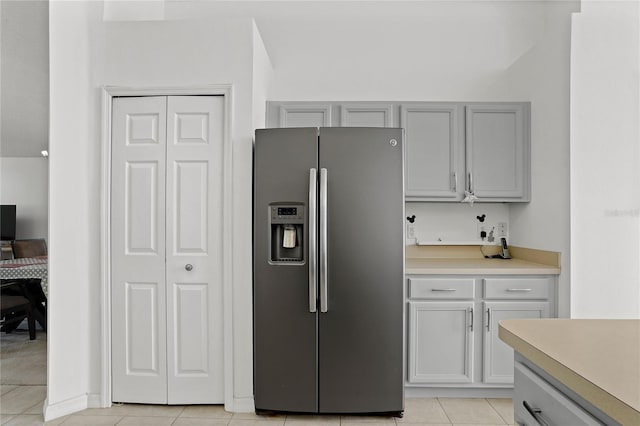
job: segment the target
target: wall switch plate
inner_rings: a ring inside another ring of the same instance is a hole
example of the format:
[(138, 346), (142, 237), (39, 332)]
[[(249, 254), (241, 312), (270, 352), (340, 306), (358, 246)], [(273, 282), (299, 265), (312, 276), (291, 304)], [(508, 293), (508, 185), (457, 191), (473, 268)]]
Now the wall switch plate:
[(507, 233), (508, 229), (507, 224), (506, 222), (500, 222), (499, 224), (498, 222), (497, 233), (497, 237), (507, 237)]
[(415, 224), (411, 223), (408, 223), (407, 226), (407, 238), (415, 238)]

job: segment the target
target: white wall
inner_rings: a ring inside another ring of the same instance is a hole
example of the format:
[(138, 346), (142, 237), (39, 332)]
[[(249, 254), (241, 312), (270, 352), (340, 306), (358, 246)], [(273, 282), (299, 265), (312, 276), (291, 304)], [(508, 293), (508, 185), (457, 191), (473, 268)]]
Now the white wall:
[[(252, 339), (251, 305), (251, 226), (251, 181), (253, 125), (253, 22), (249, 19), (236, 19), (222, 20), (209, 19), (205, 20), (139, 22), (106, 22), (93, 29), (102, 33), (104, 43), (99, 64), (94, 65), (94, 87), (102, 85), (160, 87), (217, 84), (232, 84), (232, 112), (233, 176), (233, 260), (233, 305), (234, 401), (237, 409), (249, 409), (253, 406)], [(98, 359), (100, 347), (97, 336), (91, 346), (93, 350), (92, 360)], [(92, 369), (92, 391), (99, 385), (96, 369)], [(228, 409), (234, 409), (234, 404), (229, 404)]]
[[(495, 240), (492, 244), (497, 244), (499, 240), (497, 230), (497, 224), (501, 222), (509, 224), (509, 205), (502, 203), (475, 203), (471, 205), (464, 203), (442, 203), (408, 202), (405, 209), (405, 216), (415, 215), (415, 237), (420, 244), (435, 243), (440, 239), (445, 243), (457, 244), (463, 242), (477, 244), (491, 244), (487, 240), (481, 241), (478, 231), (478, 226), (481, 222), (476, 217), (485, 215), (483, 224), (487, 229), (487, 233), (491, 231), (492, 227), (496, 227), (494, 234)], [(415, 244), (414, 239), (407, 239), (407, 244)], [(507, 238), (510, 233), (507, 229)]]
[(99, 92), (91, 83), (92, 54), (95, 37), (89, 29), (99, 24), (101, 8), (100, 3), (82, 2), (50, 2), (50, 146), (49, 169), (49, 246), (48, 337), (47, 401), (45, 405), (45, 421), (84, 408), (88, 405), (89, 394), (95, 394), (90, 385), (92, 378), (91, 368), (94, 363), (91, 344), (97, 329), (96, 318), (100, 305), (96, 296), (100, 278), (99, 269), (99, 168), (99, 100), (95, 98)]
[(273, 83), (273, 68), (262, 38), (259, 31), (254, 22), (253, 23), (253, 94), (253, 129), (265, 127), (266, 109), (266, 102), (271, 96), (270, 90)]
[[(182, 21), (103, 21), (104, 6), (101, 1), (51, 2), (50, 28), (51, 80), (50, 235), (50, 303), (48, 419), (96, 403), (101, 388), (100, 365), (100, 268), (101, 86), (178, 86), (233, 83), (233, 222), (234, 398), (238, 406), (249, 407), (252, 395), (251, 334), (251, 220), (251, 158), (253, 126), (261, 123), (259, 106), (264, 96), (276, 100), (443, 100), (462, 101), (527, 100), (543, 84), (520, 79), (510, 67), (537, 45), (552, 24), (552, 32), (566, 30), (565, 10), (547, 12), (546, 2), (423, 2), (424, 13), (405, 16), (382, 14), (367, 20), (354, 13), (346, 20), (338, 13), (310, 14), (290, 20), (285, 27), (277, 16), (258, 24), (273, 66), (273, 88), (269, 92), (270, 72), (250, 19), (218, 20), (212, 17)], [(562, 111), (536, 109), (541, 118), (534, 121), (533, 134), (551, 138), (549, 156), (534, 155), (533, 176), (542, 173), (552, 182), (567, 178), (562, 156), (568, 142), (561, 123), (567, 119)], [(541, 81), (552, 85), (544, 102), (561, 105), (567, 103), (565, 58), (558, 49), (539, 49), (535, 59), (551, 64), (550, 72)], [(547, 228), (533, 228), (549, 249), (563, 248), (568, 237)], [(557, 200), (538, 190), (538, 213)], [(552, 169), (547, 162), (557, 154), (562, 158)], [(267, 41), (280, 43), (274, 57)], [(523, 230), (533, 222), (529, 218), (518, 225)], [(532, 146), (540, 143), (542, 137), (533, 137)], [(523, 234), (512, 226), (511, 232)], [(524, 245), (514, 238), (513, 244)]]
[(275, 72), (273, 100), (437, 100), (464, 101), (503, 100), (526, 100), (507, 90), (505, 76), (509, 66), (536, 44), (544, 27), (544, 15), (547, 2), (481, 2), (452, 1), (448, 2), (420, 2), (412, 15), (388, 13), (380, 16), (353, 16), (341, 17), (338, 8), (333, 16), (318, 16), (311, 14), (300, 17), (292, 25), (286, 18), (257, 21), (264, 40), (272, 40), (277, 37), (286, 48), (279, 47), (271, 57)]
[(585, 318), (640, 318), (640, 73), (640, 4), (636, 1), (589, 1), (583, 3), (582, 13), (575, 15), (573, 21), (571, 67), (571, 201), (572, 317)]
[(166, 87), (187, 87), (221, 84), (233, 84), (232, 97), (233, 219), (233, 296), (234, 324), (233, 353), (240, 361), (235, 364), (231, 409), (247, 410), (253, 407), (253, 391), (251, 361), (251, 291), (251, 226), (251, 178), (253, 123), (253, 60), (254, 26), (250, 19), (124, 22), (103, 20), (103, 3), (98, 1), (81, 2), (52, 2), (50, 19), (51, 37), (51, 126), (50, 215), (51, 221), (50, 316), (47, 420), (99, 403), (101, 388), (101, 269), (100, 203), (101, 173), (101, 86)]
[(0, 157), (0, 204), (16, 204), (16, 239), (39, 238), (48, 238), (48, 159), (40, 157)]
[(532, 105), (531, 139), (532, 175), (532, 191), (531, 202), (527, 204), (512, 204), (510, 214), (511, 236), (510, 245), (561, 252), (561, 274), (559, 278), (558, 313), (560, 317), (569, 317), (571, 280), (570, 273), (570, 241), (569, 210), (570, 200), (569, 175), (569, 92), (571, 13), (579, 9), (579, 2), (565, 1), (561, 2), (548, 2), (542, 14), (536, 15), (539, 25), (533, 44), (507, 69), (506, 80), (507, 90), (514, 96), (530, 100)]
[[(282, 26), (277, 19), (266, 22), (259, 21), (259, 27), (266, 40), (276, 34), (287, 43), (287, 49), (278, 48), (278, 55), (271, 55), (275, 76), (272, 100), (290, 101), (321, 100), (336, 101), (383, 100), (398, 101), (532, 101), (532, 202), (509, 206), (510, 244), (520, 246), (561, 252), (563, 272), (560, 277), (559, 314), (567, 317), (569, 313), (569, 155), (569, 88), (570, 14), (578, 8), (579, 2), (456, 2), (423, 2), (421, 13), (399, 17), (391, 13), (375, 19), (326, 19), (310, 16), (298, 20), (295, 26)], [(448, 233), (465, 226), (466, 222), (451, 223), (444, 215), (437, 215), (435, 220), (446, 223)], [(420, 203), (406, 203), (407, 212), (413, 210)], [(295, 34), (313, 34), (299, 37)], [(450, 204), (455, 210), (461, 207)]]

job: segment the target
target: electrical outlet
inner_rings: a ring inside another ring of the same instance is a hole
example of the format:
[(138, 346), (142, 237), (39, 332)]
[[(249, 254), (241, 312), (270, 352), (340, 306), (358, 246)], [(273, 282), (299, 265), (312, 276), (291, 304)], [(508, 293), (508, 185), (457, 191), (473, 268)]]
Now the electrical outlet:
[(482, 234), (484, 231), (485, 235), (485, 239), (487, 236), (489, 231), (489, 227), (487, 224), (483, 223), (478, 223), (477, 226), (477, 238), (482, 238)]
[(415, 224), (411, 223), (408, 223), (407, 226), (407, 238), (415, 238)]
[(497, 233), (497, 237), (506, 237), (508, 229), (507, 224), (506, 222), (500, 222), (499, 224), (498, 222)]

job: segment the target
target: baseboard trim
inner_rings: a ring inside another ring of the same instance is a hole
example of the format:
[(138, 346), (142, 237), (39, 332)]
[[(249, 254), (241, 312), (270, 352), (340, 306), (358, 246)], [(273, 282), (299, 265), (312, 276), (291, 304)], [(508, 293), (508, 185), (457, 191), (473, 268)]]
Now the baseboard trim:
[(233, 398), (232, 403), (232, 407), (229, 407), (226, 403), (225, 410), (230, 412), (243, 413), (249, 413), (255, 411), (255, 406), (253, 398)]
[(435, 398), (439, 397), (446, 398), (513, 398), (513, 388), (431, 388), (409, 387), (405, 387), (405, 398)]
[(88, 408), (107, 408), (102, 405), (102, 398), (100, 394), (88, 394), (87, 399), (87, 404)]
[(75, 397), (52, 404), (49, 403), (48, 398), (45, 401), (43, 415), (45, 422), (84, 410), (88, 408), (89, 398), (90, 397), (86, 394)]

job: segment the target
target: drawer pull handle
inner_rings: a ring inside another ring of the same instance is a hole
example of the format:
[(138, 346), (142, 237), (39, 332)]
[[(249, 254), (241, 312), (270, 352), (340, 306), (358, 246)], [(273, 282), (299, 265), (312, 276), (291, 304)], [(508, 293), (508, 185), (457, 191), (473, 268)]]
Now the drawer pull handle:
[(531, 407), (531, 406), (526, 400), (522, 402), (525, 408), (529, 413), (540, 425), (545, 426), (550, 426), (550, 425), (547, 421), (546, 422), (542, 416), (542, 410), (538, 408)]
[(448, 288), (442, 289), (438, 288), (434, 288), (430, 290), (433, 292), (454, 292), (458, 290), (454, 288)]
[(533, 290), (530, 288), (507, 288), (506, 291), (509, 292), (530, 292)]

